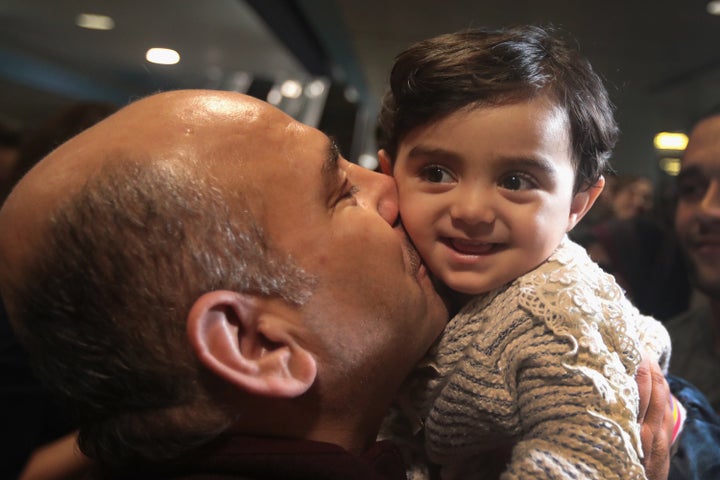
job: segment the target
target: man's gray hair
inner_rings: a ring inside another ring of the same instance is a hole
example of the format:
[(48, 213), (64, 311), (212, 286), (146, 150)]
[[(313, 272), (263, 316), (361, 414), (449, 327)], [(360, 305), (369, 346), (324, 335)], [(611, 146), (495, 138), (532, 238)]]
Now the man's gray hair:
[(88, 454), (109, 465), (176, 456), (179, 452), (206, 441), (233, 422), (232, 414), (210, 404), (209, 387), (215, 380), (201, 368), (188, 345), (185, 323), (190, 307), (204, 292), (228, 290), (283, 299), (298, 306), (310, 296), (313, 282), (288, 256), (274, 251), (240, 192), (222, 193), (210, 179), (198, 178), (196, 168), (141, 159), (115, 159), (60, 208), (51, 221), (29, 273), (13, 292), (13, 323), (22, 342), (30, 351), (41, 378), (62, 395), (78, 416), (81, 448)]

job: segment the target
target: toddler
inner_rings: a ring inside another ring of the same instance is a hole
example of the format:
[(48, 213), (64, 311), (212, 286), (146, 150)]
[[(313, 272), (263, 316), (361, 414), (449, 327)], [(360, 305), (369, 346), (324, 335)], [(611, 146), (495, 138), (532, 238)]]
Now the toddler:
[[(408, 381), (400, 397), (401, 415), (424, 442), (424, 454), (439, 467), (442, 478), (503, 478), (643, 479), (635, 376), (642, 350), (651, 353), (667, 369), (671, 344), (663, 325), (634, 308), (610, 275), (605, 274), (567, 234), (589, 210), (603, 188), (603, 178), (618, 131), (605, 87), (586, 61), (547, 30), (539, 27), (520, 27), (499, 30), (474, 29), (419, 42), (397, 57), (380, 117), (382, 169), (397, 179), (402, 223), (429, 268), (449, 290), (449, 298), (459, 311), (425, 361)], [(432, 473), (417, 467), (416, 479)]]

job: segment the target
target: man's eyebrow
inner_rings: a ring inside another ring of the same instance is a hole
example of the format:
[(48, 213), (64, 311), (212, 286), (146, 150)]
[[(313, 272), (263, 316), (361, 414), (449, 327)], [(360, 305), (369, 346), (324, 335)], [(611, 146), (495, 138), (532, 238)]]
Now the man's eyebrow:
[(322, 180), (324, 185), (325, 192), (332, 192), (336, 190), (339, 178), (338, 173), (338, 164), (340, 156), (339, 148), (336, 143), (332, 138), (328, 138), (328, 142), (326, 148), (326, 153), (325, 158), (322, 164), (321, 171)]

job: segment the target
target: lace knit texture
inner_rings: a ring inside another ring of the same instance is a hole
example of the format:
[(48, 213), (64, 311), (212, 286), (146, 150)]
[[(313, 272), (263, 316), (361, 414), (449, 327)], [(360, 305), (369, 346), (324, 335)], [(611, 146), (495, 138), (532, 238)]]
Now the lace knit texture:
[[(670, 339), (661, 323), (641, 314), (625, 297), (613, 278), (602, 271), (588, 256), (583, 248), (565, 238), (554, 254), (539, 267), (499, 290), (475, 298), (451, 321), (434, 349), (407, 383), (401, 398), (406, 419), (424, 426), (425, 450), (430, 459), (441, 466), (443, 478), (483, 478), (483, 471), (490, 472), (492, 463), (502, 462), (502, 479), (642, 479), (646, 477), (640, 462), (642, 454), (637, 420), (638, 394), (634, 379), (642, 347), (655, 354), (666, 372), (670, 354)], [(508, 461), (498, 459), (498, 447), (508, 446)], [(416, 467), (412, 478), (426, 477), (421, 464)]]

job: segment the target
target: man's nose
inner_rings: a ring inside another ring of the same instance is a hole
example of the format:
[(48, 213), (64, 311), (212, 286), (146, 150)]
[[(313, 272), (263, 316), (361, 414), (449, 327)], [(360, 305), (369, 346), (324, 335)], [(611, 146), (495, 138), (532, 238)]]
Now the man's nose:
[(355, 177), (354, 182), (359, 188), (359, 202), (368, 208), (376, 209), (379, 214), (392, 226), (396, 221), (399, 213), (397, 188), (394, 179), (388, 175), (378, 173), (360, 166), (353, 165)]

